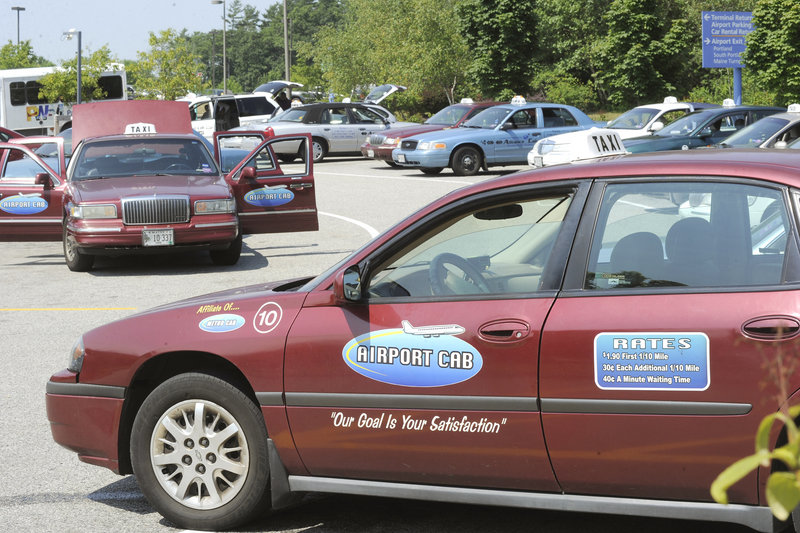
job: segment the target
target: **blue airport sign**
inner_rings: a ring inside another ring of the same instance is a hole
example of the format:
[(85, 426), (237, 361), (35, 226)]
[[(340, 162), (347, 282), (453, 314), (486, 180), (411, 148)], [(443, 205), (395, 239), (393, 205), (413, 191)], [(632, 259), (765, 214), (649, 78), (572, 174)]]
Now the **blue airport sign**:
[(716, 11), (702, 11), (702, 67), (707, 68), (740, 68), (744, 66), (741, 60), (741, 54), (746, 50), (746, 35), (753, 31), (752, 18), (752, 12)]

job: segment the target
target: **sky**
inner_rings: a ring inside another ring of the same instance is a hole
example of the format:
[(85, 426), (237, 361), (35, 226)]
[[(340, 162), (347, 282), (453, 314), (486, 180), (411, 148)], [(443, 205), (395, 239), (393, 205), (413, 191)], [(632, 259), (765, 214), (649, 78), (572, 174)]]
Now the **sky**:
[[(77, 52), (77, 40), (63, 40), (63, 32), (73, 29), (81, 31), (81, 43), (84, 57), (106, 45), (117, 59), (137, 59), (137, 51), (149, 51), (148, 37), (150, 32), (157, 32), (170, 28), (180, 31), (185, 28), (191, 33), (222, 29), (223, 5), (213, 5), (210, 0), (0, 0), (0, 46), (17, 42), (17, 13), (11, 7), (25, 7), (24, 11), (19, 12), (19, 41), (30, 41), (35, 54), (58, 64), (62, 61), (74, 58)], [(255, 6), (261, 13), (278, 0), (242, 0), (242, 4)], [(227, 6), (231, 6), (232, 0), (226, 0)]]

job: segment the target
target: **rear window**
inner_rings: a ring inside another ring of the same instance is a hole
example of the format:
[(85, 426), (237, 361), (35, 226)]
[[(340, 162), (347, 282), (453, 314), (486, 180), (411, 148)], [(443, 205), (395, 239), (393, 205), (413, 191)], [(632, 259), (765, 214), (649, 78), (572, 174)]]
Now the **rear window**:
[(259, 96), (253, 96), (255, 97), (239, 98), (236, 99), (238, 109), (240, 117), (256, 116), (261, 115), (271, 115), (275, 108), (276, 107), (268, 102), (266, 98)]

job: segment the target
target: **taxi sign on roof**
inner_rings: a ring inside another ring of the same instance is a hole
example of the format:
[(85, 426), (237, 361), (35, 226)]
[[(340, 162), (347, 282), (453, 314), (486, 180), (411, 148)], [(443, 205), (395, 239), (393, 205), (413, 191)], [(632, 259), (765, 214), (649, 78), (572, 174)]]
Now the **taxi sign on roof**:
[(129, 124), (125, 126), (125, 135), (148, 134), (157, 133), (155, 125), (146, 123), (137, 123), (135, 124)]
[[(186, 134), (192, 133), (189, 107), (186, 102), (151, 100), (129, 100), (127, 101), (109, 101), (80, 104), (73, 106), (73, 147), (85, 138), (110, 135), (163, 133)], [(138, 132), (132, 131), (137, 126), (141, 128), (148, 126), (150, 131), (142, 130)], [(129, 132), (128, 126), (135, 126)]]

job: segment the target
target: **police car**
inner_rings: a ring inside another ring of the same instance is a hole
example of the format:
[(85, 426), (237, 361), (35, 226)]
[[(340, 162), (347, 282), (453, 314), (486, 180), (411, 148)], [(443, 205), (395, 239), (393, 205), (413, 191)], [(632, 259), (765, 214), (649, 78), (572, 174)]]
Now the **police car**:
[(510, 104), (494, 106), (483, 111), (464, 123), (458, 128), (443, 130), (411, 136), (402, 140), (399, 147), (392, 151), (392, 160), (398, 166), (418, 168), (425, 174), (437, 174), (445, 168), (451, 168), (456, 175), (474, 175), (482, 169), (486, 170), (491, 166), (526, 164), (527, 155), (537, 140), (549, 136), (597, 126), (595, 122), (577, 108), (567, 105), (544, 103), (527, 103), (523, 97), (515, 97)]
[[(774, 531), (765, 477), (781, 468), (777, 460), (729, 488), (727, 506), (714, 503), (708, 489), (722, 469), (753, 452), (755, 432), (764, 416), (800, 402), (800, 371), (780, 364), (800, 351), (800, 234), (796, 200), (800, 192), (800, 152), (732, 149), (648, 154), (519, 172), (462, 188), (431, 203), (316, 277), (255, 284), (173, 303), (98, 327), (80, 336), (68, 356), (68, 367), (53, 374), (46, 386), (47, 413), (54, 439), (88, 463), (135, 476), (144, 495), (176, 528), (227, 530), (291, 503), (296, 495), (309, 492), (363, 494), (452, 502), (739, 523), (763, 532)], [(776, 426), (769, 447), (786, 442)]]
[(610, 156), (618, 156), (628, 154), (623, 145), (622, 140), (618, 132), (611, 129), (592, 128), (588, 129), (554, 136), (538, 141), (528, 155), (528, 164), (536, 168), (569, 162), (590, 160)]

